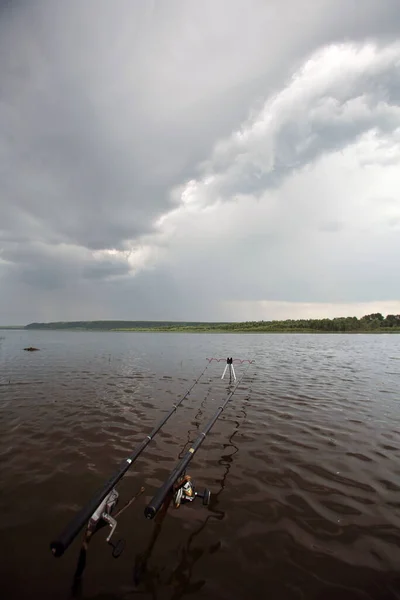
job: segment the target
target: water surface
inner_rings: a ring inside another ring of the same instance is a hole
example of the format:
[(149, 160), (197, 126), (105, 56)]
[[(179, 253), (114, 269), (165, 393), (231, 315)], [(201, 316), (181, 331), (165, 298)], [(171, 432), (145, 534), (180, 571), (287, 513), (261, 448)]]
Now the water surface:
[[(190, 472), (199, 488), (209, 487), (213, 493), (212, 505), (204, 508), (200, 502), (169, 512), (159, 529), (143, 517), (144, 506), (183, 452), (228, 393), (228, 382), (220, 379), (224, 363), (212, 363), (187, 400), (133, 467), (119, 487), (123, 504), (143, 485), (146, 492), (121, 516), (116, 537), (127, 539), (125, 553), (114, 561), (101, 531), (93, 539), (81, 588), (74, 591), (80, 598), (125, 599), (137, 597), (178, 599), (190, 594), (193, 599), (369, 599), (386, 600), (400, 598), (400, 410), (399, 405), (400, 335), (268, 335), (0, 331), (0, 533), (1, 537), (0, 586), (3, 598), (69, 598), (80, 543), (78, 539), (61, 559), (53, 558), (48, 544), (80, 506), (84, 503), (204, 369), (206, 356), (257, 358), (257, 363), (249, 368), (231, 402), (195, 457)], [(24, 346), (39, 346), (40, 352), (26, 353)], [(245, 365), (236, 367), (238, 378), (244, 373)]]

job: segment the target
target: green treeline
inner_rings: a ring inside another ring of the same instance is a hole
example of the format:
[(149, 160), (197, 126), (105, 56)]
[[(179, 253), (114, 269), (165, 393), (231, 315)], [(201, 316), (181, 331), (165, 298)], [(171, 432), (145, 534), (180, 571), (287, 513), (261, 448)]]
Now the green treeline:
[(182, 322), (160, 321), (88, 321), (41, 323), (31, 323), (24, 328), (29, 329), (63, 329), (93, 331), (151, 331), (190, 332), (213, 332), (217, 333), (228, 332), (274, 332), (278, 333), (293, 332), (303, 333), (324, 332), (351, 332), (358, 333), (400, 332), (400, 315), (389, 315), (385, 317), (380, 313), (374, 313), (361, 318), (353, 317), (341, 317), (330, 319), (312, 319), (261, 321), (252, 321), (236, 323), (232, 322), (217, 323), (207, 322)]

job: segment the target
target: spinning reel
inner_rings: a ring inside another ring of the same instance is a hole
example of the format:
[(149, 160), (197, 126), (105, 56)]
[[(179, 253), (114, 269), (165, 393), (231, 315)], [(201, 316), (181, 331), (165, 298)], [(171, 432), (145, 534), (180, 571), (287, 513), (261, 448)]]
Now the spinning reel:
[(194, 484), (191, 479), (191, 476), (187, 475), (183, 475), (175, 484), (173, 490), (173, 500), (175, 508), (179, 508), (183, 504), (189, 502), (193, 502), (196, 497), (202, 498), (203, 504), (204, 506), (208, 506), (210, 504), (211, 492), (207, 488), (201, 493), (195, 491)]

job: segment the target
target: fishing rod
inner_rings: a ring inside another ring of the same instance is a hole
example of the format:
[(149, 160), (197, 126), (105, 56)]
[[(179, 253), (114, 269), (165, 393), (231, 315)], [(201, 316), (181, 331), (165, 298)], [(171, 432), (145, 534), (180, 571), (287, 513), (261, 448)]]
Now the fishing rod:
[[(218, 464), (224, 467), (225, 471), (221, 479), (218, 479), (219, 490), (213, 493), (213, 506), (204, 521), (189, 536), (188, 540), (182, 548), (182, 557), (181, 561), (171, 575), (171, 578), (175, 575), (182, 585), (189, 583), (190, 575), (187, 577), (188, 564), (192, 567), (199, 557), (193, 557), (196, 553), (191, 553), (190, 548), (194, 538), (204, 530), (210, 520), (221, 520), (225, 514), (223, 511), (216, 509), (216, 505), (217, 499), (224, 490), (233, 459), (234, 455), (239, 452), (239, 447), (234, 444), (233, 439), (239, 430), (240, 423), (237, 419), (235, 428), (228, 439), (229, 444), (224, 444), (224, 450)], [(153, 575), (148, 569), (148, 563), (154, 550), (157, 541), (161, 533), (161, 529), (169, 507), (169, 502), (164, 502), (163, 506), (154, 519), (155, 525), (152, 536), (148, 545), (144, 552), (136, 556), (134, 568), (134, 582), (137, 587), (143, 582), (147, 591), (150, 591), (148, 584)], [(251, 389), (250, 389), (244, 400), (241, 410), (244, 416), (244, 420), (248, 419), (245, 407), (250, 397)], [(203, 400), (194, 419), (195, 421), (202, 413), (202, 409), (211, 391), (211, 387), (209, 392)], [(225, 455), (226, 449), (230, 446), (234, 448), (234, 452), (229, 455)], [(210, 547), (210, 553), (216, 552), (219, 542)], [(186, 442), (178, 458), (181, 459), (187, 444)], [(197, 423), (197, 431), (199, 428), (199, 423)], [(190, 435), (190, 429), (187, 434)]]
[(73, 518), (57, 538), (49, 544), (54, 557), (61, 557), (85, 525), (87, 525), (87, 532), (91, 535), (107, 523), (111, 529), (106, 541), (113, 547), (113, 555), (116, 559), (123, 551), (124, 543), (121, 539), (116, 545), (110, 540), (116, 528), (118, 522), (112, 517), (112, 513), (118, 501), (119, 494), (114, 488), (156, 435), (188, 396), (204, 374), (211, 362), (208, 358), (208, 363), (201, 373), (187, 391), (181, 398), (142, 441), (136, 447), (129, 457), (123, 461), (118, 469), (94, 496)]
[[(210, 431), (232, 398), (235, 393), (253, 361), (247, 361), (249, 364), (240, 378), (221, 406), (219, 406), (213, 416), (204, 428), (193, 444), (187, 451), (170, 474), (164, 483), (158, 490), (151, 501), (145, 508), (144, 514), (147, 519), (153, 519), (164, 504), (170, 502), (172, 498), (177, 509), (182, 503), (191, 502), (197, 497), (203, 498), (203, 505), (209, 505), (211, 493), (206, 488), (203, 493), (196, 492), (195, 488), (190, 476), (185, 474), (188, 465)], [(227, 365), (232, 365), (232, 358), (227, 358)]]

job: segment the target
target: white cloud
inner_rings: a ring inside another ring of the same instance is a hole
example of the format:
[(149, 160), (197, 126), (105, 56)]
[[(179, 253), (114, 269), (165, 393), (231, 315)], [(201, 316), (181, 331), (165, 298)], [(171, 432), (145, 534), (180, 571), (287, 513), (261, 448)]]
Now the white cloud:
[(211, 289), (220, 302), (229, 301), (229, 297), (248, 302), (247, 307), (255, 300), (302, 300), (334, 302), (389, 301), (400, 296), (400, 285), (392, 274), (400, 260), (400, 198), (397, 192), (400, 188), (400, 108), (394, 87), (400, 62), (400, 45), (381, 47), (370, 44), (361, 47), (350, 44), (319, 50), (293, 77), (286, 88), (267, 100), (263, 109), (227, 139), (218, 142), (210, 160), (202, 165), (203, 176), (172, 192), (181, 204), (158, 220), (159, 238), (166, 245), (176, 272), (181, 272), (194, 289)]

